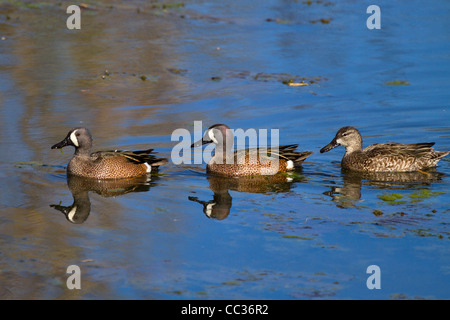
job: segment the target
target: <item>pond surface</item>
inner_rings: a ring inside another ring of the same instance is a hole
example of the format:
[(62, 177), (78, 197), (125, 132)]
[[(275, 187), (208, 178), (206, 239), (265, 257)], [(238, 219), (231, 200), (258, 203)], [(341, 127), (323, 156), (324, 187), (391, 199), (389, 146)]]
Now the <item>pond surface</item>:
[[(68, 1), (0, 1), (0, 218), (0, 299), (450, 299), (450, 157), (441, 161), (435, 173), (361, 177), (340, 171), (341, 147), (320, 155), (319, 149), (329, 143), (341, 126), (352, 125), (361, 131), (365, 145), (389, 141), (405, 143), (436, 141), (435, 150), (450, 150), (450, 38), (449, 1), (435, 1), (428, 6), (417, 0), (405, 2), (377, 1), (381, 9), (381, 30), (369, 30), (366, 26), (368, 2), (279, 0), (207, 1), (162, 2), (136, 1), (86, 1), (81, 14), (81, 30), (66, 29)], [(63, 139), (71, 127), (84, 126), (91, 129), (95, 149), (132, 149), (153, 148), (167, 158), (178, 141), (171, 141), (172, 132), (180, 127), (193, 132), (194, 121), (202, 121), (203, 130), (215, 123), (224, 123), (232, 128), (279, 129), (279, 144), (299, 143), (299, 149), (314, 151), (293, 179), (256, 182), (221, 179), (205, 174), (205, 164), (167, 164), (148, 180), (86, 184), (76, 179), (67, 180), (65, 168), (73, 153), (68, 147), (62, 153), (49, 147)], [(69, 265), (79, 265), (81, 272), (81, 290), (69, 290), (66, 285)], [(367, 289), (367, 268), (373, 264), (380, 268), (381, 289)], [(288, 82), (309, 84), (290, 87)]]

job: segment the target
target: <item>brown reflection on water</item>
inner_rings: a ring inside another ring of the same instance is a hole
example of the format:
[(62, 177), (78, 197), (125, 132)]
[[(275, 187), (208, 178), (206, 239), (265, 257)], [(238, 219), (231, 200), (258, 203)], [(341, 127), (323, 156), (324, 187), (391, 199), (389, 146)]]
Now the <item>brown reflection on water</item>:
[[(142, 125), (143, 120), (150, 122), (168, 105), (178, 103), (189, 85), (185, 78), (166, 71), (182, 61), (175, 50), (181, 34), (178, 24), (181, 19), (173, 15), (157, 14), (153, 11), (146, 10), (136, 11), (137, 6), (116, 4), (112, 10), (108, 1), (97, 2), (96, 10), (82, 10), (82, 29), (78, 31), (68, 30), (65, 25), (65, 7), (56, 4), (34, 9), (10, 6), (9, 23), (15, 27), (4, 42), (2, 51), (12, 58), (14, 65), (2, 65), (0, 70), (6, 70), (14, 88), (4, 102), (3, 108), (14, 108), (11, 102), (15, 102), (22, 108), (17, 125), (21, 138), (38, 155), (42, 147), (37, 137), (55, 137), (61, 135), (61, 127), (68, 129), (83, 122), (90, 127), (95, 127), (96, 136), (113, 140), (125, 134), (167, 135), (174, 129), (166, 123), (155, 125)], [(138, 108), (126, 108), (130, 106), (146, 106)]]
[[(97, 10), (83, 10), (82, 15), (82, 29), (78, 31), (67, 30), (65, 6), (54, 3), (36, 8), (28, 8), (13, 4), (0, 3), (0, 12), (5, 14), (0, 21), (0, 30), (5, 39), (0, 42), (0, 86), (0, 144), (2, 148), (0, 155), (1, 176), (7, 188), (2, 189), (0, 209), (0, 244), (1, 248), (0, 271), (0, 299), (81, 298), (86, 291), (93, 296), (109, 297), (111, 289), (101, 281), (91, 281), (89, 271), (83, 275), (83, 292), (67, 290), (65, 269), (71, 263), (85, 266), (84, 270), (101, 270), (103, 277), (113, 277), (123, 265), (105, 268), (102, 262), (88, 260), (82, 247), (76, 244), (93, 225), (101, 225), (100, 229), (119, 230), (124, 209), (113, 199), (97, 199), (88, 206), (99, 208), (108, 214), (90, 216), (83, 224), (87, 229), (77, 229), (48, 205), (67, 188), (61, 179), (50, 181), (49, 177), (59, 177), (66, 174), (63, 167), (72, 156), (73, 150), (62, 153), (50, 150), (50, 146), (72, 127), (82, 125), (91, 128), (94, 136), (94, 149), (124, 146), (115, 144), (120, 138), (139, 136), (164, 136), (151, 146), (157, 148), (175, 128), (185, 126), (187, 121), (179, 115), (162, 114), (172, 105), (178, 103), (189, 89), (189, 81), (184, 77), (169, 72), (167, 68), (177, 68), (182, 59), (177, 52), (177, 43), (182, 37), (181, 19), (177, 16), (142, 10), (138, 12), (132, 2), (95, 1)], [(134, 240), (122, 242), (126, 265), (127, 255), (133, 255)], [(108, 251), (116, 245), (108, 243), (91, 243), (88, 248), (104, 246), (104, 259), (109, 260)], [(20, 161), (33, 161), (34, 165), (16, 166)]]
[[(65, 273), (68, 261), (77, 261), (81, 263), (82, 249), (71, 245), (66, 242), (67, 236), (73, 236), (73, 233), (65, 234), (59, 234), (55, 231), (60, 229), (43, 215), (42, 211), (10, 207), (0, 210), (0, 215), (2, 220), (1, 237), (1, 242), (7, 242), (8, 246), (2, 245), (2, 258), (0, 262), (0, 288), (0, 299), (43, 299), (47, 297), (60, 298), (74, 298), (81, 296), (79, 292), (67, 290)], [(88, 288), (103, 291), (101, 283), (91, 282), (87, 276), (83, 284)]]
[[(220, 220), (227, 218), (230, 213), (232, 205), (232, 197), (229, 192), (229, 190), (247, 193), (279, 193), (291, 191), (290, 190), (294, 179), (282, 174), (277, 174), (275, 175), (262, 175), (235, 177), (227, 177), (215, 175), (208, 175), (209, 187), (214, 193), (212, 200), (207, 201), (201, 200), (197, 197), (189, 196), (188, 199), (203, 205), (203, 213), (209, 218)], [(295, 180), (297, 182), (302, 180), (297, 177)]]
[(346, 170), (342, 169), (343, 177), (343, 186), (333, 186), (330, 191), (323, 192), (324, 194), (331, 197), (336, 206), (341, 208), (352, 207), (358, 207), (360, 201), (362, 197), (361, 190), (363, 184), (383, 190), (390, 190), (407, 189), (416, 190), (425, 189), (433, 183), (442, 179), (443, 174), (433, 168), (426, 172), (370, 172), (364, 173)]
[(91, 204), (89, 196), (89, 192), (94, 192), (104, 197), (117, 197), (132, 192), (145, 192), (150, 190), (150, 181), (159, 179), (156, 177), (144, 176), (131, 179), (115, 179), (107, 180), (89, 179), (72, 175), (69, 175), (67, 181), (68, 187), (73, 197), (73, 203), (68, 206), (57, 204), (49, 205), (53, 208), (63, 213), (68, 221), (72, 223), (79, 224), (84, 223), (90, 214), (91, 208)]

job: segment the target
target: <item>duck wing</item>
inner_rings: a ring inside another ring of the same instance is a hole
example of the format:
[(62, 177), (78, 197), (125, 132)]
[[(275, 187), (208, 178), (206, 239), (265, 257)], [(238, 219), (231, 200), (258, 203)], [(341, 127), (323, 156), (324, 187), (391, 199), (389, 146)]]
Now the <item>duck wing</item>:
[[(286, 145), (278, 146), (278, 148), (267, 148), (267, 152), (265, 156), (269, 157), (277, 157), (280, 159), (290, 160), (294, 162), (294, 164), (299, 164), (312, 154), (314, 152), (308, 151), (296, 151), (298, 144), (292, 144), (290, 145)], [(260, 156), (264, 154), (264, 148), (259, 148)], [(255, 148), (250, 150), (256, 150)]]
[(137, 164), (146, 163), (150, 165), (156, 167), (168, 163), (168, 160), (164, 158), (157, 158), (154, 153), (152, 153), (154, 149), (148, 149), (144, 150), (137, 150), (133, 151), (119, 150), (99, 151), (91, 154), (91, 157), (99, 158), (122, 157), (126, 158), (129, 161)]
[(410, 156), (418, 158), (423, 157), (429, 155), (433, 153), (432, 147), (435, 143), (434, 142), (428, 143), (422, 143), (404, 144), (396, 143), (390, 142), (392, 143), (386, 143), (374, 144), (367, 147), (363, 150), (363, 153), (370, 157), (383, 156), (395, 156), (393, 157), (402, 156)]

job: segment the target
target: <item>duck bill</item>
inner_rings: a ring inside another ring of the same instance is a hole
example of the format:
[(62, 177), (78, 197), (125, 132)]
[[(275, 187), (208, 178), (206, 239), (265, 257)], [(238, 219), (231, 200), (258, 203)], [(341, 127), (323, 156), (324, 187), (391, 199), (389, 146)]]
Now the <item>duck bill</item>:
[(65, 139), (58, 143), (52, 146), (51, 149), (60, 149), (66, 146), (72, 145), (72, 144), (69, 137), (66, 137)]
[(333, 139), (329, 144), (323, 147), (320, 151), (320, 153), (324, 153), (329, 151), (338, 146), (340, 145), (336, 142), (336, 139)]
[(203, 138), (191, 144), (191, 148), (199, 147), (206, 144), (213, 142), (211, 141), (204, 140)]

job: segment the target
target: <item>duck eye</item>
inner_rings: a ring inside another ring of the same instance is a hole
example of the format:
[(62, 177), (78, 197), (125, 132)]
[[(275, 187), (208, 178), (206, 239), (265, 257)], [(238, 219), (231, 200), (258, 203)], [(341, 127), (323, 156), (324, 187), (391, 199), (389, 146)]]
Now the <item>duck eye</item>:
[(76, 132), (78, 133), (75, 134), (77, 137), (80, 136), (80, 133)]

